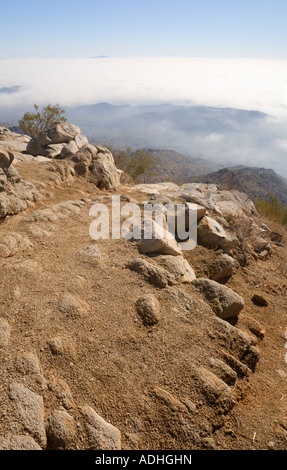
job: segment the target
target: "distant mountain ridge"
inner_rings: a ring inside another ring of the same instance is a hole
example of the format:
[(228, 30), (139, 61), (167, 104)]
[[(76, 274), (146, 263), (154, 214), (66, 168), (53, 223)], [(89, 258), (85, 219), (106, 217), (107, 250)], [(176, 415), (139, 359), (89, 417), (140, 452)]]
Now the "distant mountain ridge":
[[(122, 104), (116, 105), (105, 101), (66, 109), (68, 121), (78, 125), (93, 145), (101, 145), (118, 149), (130, 147), (132, 151), (147, 149), (158, 163), (157, 174), (150, 178), (150, 182), (166, 181), (166, 180), (182, 183), (190, 181), (215, 183), (228, 188), (234, 187), (245, 192), (252, 198), (258, 197), (266, 199), (270, 193), (276, 195), (283, 203), (287, 203), (286, 181), (272, 170), (257, 167), (265, 164), (272, 167), (286, 176), (286, 167), (280, 163), (286, 160), (285, 137), (285, 127), (270, 116), (259, 111), (192, 105), (185, 106), (168, 103), (137, 105)], [(9, 114), (3, 114), (2, 121), (10, 119)], [(236, 164), (244, 162), (245, 166)]]
[(287, 180), (279, 175), (271, 169), (252, 167), (245, 167), (240, 165), (236, 167), (226, 168), (221, 169), (218, 171), (199, 176), (195, 176), (188, 179), (189, 182), (197, 182), (209, 184), (217, 184), (222, 189), (230, 190), (231, 189), (237, 189), (244, 192), (253, 199), (257, 198), (267, 200), (269, 195), (275, 195), (283, 204), (287, 204)]
[[(79, 103), (75, 106), (69, 107), (64, 103), (60, 103), (66, 111), (66, 116), (69, 122), (77, 124), (89, 140), (97, 144), (120, 149), (130, 147), (133, 151), (144, 148), (153, 149), (169, 149), (180, 154), (190, 157), (203, 159), (221, 167), (230, 167), (240, 163), (248, 166), (272, 168), (278, 173), (287, 177), (286, 160), (286, 123), (260, 111), (227, 107), (217, 107), (195, 104), (181, 104), (169, 102), (163, 103), (139, 104), (123, 101), (118, 103), (113, 101), (107, 102), (100, 102)], [(26, 110), (21, 100), (22, 94), (20, 89), (14, 96), (19, 102), (17, 107), (10, 107), (0, 103), (0, 120), (16, 124)], [(206, 169), (206, 173), (210, 173), (220, 168), (212, 168)], [(4, 103), (9, 95), (5, 97)]]
[(149, 183), (164, 182), (168, 181), (180, 184), (187, 180), (191, 175), (200, 175), (205, 174), (210, 171), (215, 171), (223, 167), (210, 161), (203, 159), (186, 156), (172, 150), (154, 149), (145, 149), (157, 163), (154, 175), (145, 179), (145, 181)]
[(0, 88), (0, 93), (3, 94), (9, 94), (16, 93), (20, 90), (20, 86), (16, 85), (18, 86), (4, 87)]
[(66, 109), (68, 120), (77, 123), (88, 138), (120, 148), (125, 148), (129, 146), (135, 150), (140, 148), (169, 149), (184, 155), (206, 159), (222, 166), (229, 166), (243, 160), (237, 155), (239, 147), (243, 144), (243, 135), (246, 142), (244, 148), (245, 154), (247, 150), (247, 142), (252, 148), (252, 154), (258, 143), (258, 135), (259, 129), (266, 136), (266, 126), (271, 116), (255, 110), (245, 110), (227, 107), (223, 108), (200, 105), (179, 105), (172, 103), (164, 103), (140, 105), (119, 105), (101, 102)]

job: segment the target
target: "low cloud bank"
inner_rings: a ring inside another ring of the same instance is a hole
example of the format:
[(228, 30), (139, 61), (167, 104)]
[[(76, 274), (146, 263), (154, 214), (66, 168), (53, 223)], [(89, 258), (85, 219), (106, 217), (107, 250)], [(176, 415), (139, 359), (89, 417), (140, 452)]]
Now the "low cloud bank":
[[(98, 132), (98, 136), (119, 135), (155, 147), (160, 144), (193, 155), (229, 164), (249, 164), (273, 168), (283, 175), (287, 176), (286, 162), (287, 142), (286, 134), (287, 110), (287, 60), (277, 60), (173, 58), (125, 58), (106, 59), (40, 59), (0, 60), (0, 89), (10, 89), (14, 92), (0, 94), (0, 121), (15, 123), (26, 109), (31, 109), (34, 104), (58, 103), (69, 110), (72, 117), (77, 116), (73, 108), (101, 102), (107, 102), (117, 106), (130, 104), (129, 109), (123, 108), (120, 114), (118, 107), (114, 115), (102, 116), (88, 109), (83, 110), (86, 116), (78, 114), (79, 124), (91, 132)], [(233, 116), (227, 113), (223, 108), (236, 108), (247, 112)], [(249, 115), (253, 109), (270, 116)], [(219, 109), (218, 115), (205, 113), (215, 107)], [(157, 105), (161, 108), (142, 109), (143, 105)], [(163, 103), (169, 103), (175, 108), (163, 110)], [(199, 104), (206, 107), (204, 116), (199, 111)], [(126, 128), (119, 120), (126, 116)]]

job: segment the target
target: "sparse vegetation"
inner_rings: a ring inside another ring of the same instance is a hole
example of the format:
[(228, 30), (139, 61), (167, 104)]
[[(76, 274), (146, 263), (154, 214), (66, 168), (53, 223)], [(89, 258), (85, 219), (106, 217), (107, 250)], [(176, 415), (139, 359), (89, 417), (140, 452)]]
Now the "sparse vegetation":
[(26, 112), (23, 116), (18, 122), (20, 127), (24, 133), (32, 137), (36, 135), (40, 132), (48, 128), (54, 124), (58, 121), (68, 121), (65, 117), (65, 110), (61, 108), (58, 104), (54, 105), (49, 104), (40, 110), (39, 106), (36, 104), (34, 104), (34, 108), (35, 112)]
[(118, 150), (112, 149), (112, 151), (117, 168), (123, 170), (125, 174), (129, 176), (133, 182), (146, 182), (146, 179), (151, 177), (155, 175), (158, 163), (151, 155), (148, 151), (142, 150), (138, 150), (133, 153), (128, 146), (125, 150)]
[(258, 200), (260, 199), (255, 200), (255, 204), (257, 209), (259, 213), (267, 218), (272, 221), (278, 223), (282, 225), (287, 225), (287, 205), (280, 202), (279, 198), (274, 195), (269, 195), (268, 200)]
[(256, 198), (267, 201), (270, 195), (279, 201), (283, 204), (287, 205), (287, 181), (270, 169), (254, 167), (244, 167), (239, 169), (225, 168), (215, 172), (201, 176), (197, 176), (189, 178), (189, 182), (195, 182), (210, 184), (217, 184), (221, 189), (230, 190), (238, 190), (244, 192), (253, 200)]

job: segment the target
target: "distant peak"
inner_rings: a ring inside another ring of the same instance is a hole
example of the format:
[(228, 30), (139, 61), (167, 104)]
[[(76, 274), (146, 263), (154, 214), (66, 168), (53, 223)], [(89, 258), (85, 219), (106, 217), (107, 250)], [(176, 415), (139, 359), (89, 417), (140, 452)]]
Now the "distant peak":
[(10, 94), (18, 92), (20, 90), (20, 86), (16, 85), (18, 86), (4, 87), (0, 88), (0, 93), (5, 94)]

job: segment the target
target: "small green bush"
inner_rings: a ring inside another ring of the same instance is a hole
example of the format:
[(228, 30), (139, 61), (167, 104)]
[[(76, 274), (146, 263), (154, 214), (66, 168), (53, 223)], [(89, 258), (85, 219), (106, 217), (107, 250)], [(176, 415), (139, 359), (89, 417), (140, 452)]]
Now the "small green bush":
[(129, 147), (127, 147), (126, 150), (112, 150), (116, 166), (120, 169), (124, 171), (124, 173), (130, 177), (133, 182), (145, 182), (147, 178), (152, 177), (156, 172), (156, 168), (158, 163), (151, 155), (148, 151), (144, 150), (138, 150), (132, 153)]
[(34, 108), (35, 112), (33, 113), (27, 111), (23, 116), (18, 122), (20, 127), (24, 133), (32, 137), (36, 135), (40, 132), (50, 127), (54, 124), (59, 121), (68, 121), (65, 117), (65, 110), (61, 108), (58, 104), (54, 105), (50, 104), (40, 110), (38, 105), (34, 104)]
[(287, 225), (287, 205), (281, 203), (278, 197), (274, 195), (270, 195), (266, 200), (256, 200), (255, 203), (256, 208), (260, 214), (266, 217), (272, 221), (278, 223), (282, 225)]

